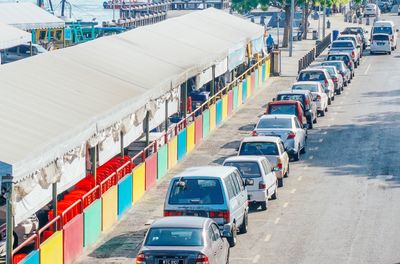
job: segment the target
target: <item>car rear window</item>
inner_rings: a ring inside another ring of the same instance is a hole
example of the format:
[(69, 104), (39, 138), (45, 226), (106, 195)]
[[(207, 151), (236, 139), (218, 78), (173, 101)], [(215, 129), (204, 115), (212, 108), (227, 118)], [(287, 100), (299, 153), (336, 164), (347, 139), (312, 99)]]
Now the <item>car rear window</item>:
[(281, 105), (270, 105), (268, 109), (268, 113), (271, 114), (284, 114), (297, 115), (297, 111), (296, 110), (297, 108), (295, 104), (289, 104), (285, 105), (283, 104)]
[(298, 78), (299, 81), (323, 81), (325, 80), (325, 76), (323, 72), (321, 71), (308, 71), (306, 72), (301, 72)]
[(343, 61), (347, 64), (350, 61), (348, 56), (344, 55), (329, 55), (327, 59), (329, 61), (339, 60)]
[(380, 41), (388, 41), (389, 39), (389, 35), (373, 35), (373, 40)]
[(383, 27), (375, 27), (373, 28), (373, 32), (372, 32), (373, 34), (380, 33), (389, 34), (389, 35), (393, 34), (392, 29), (391, 27), (385, 27), (381, 26)]
[(239, 155), (279, 155), (279, 152), (276, 143), (272, 142), (243, 142), (240, 149)]
[(183, 178), (179, 179), (175, 179), (172, 183), (172, 187), (169, 199), (169, 204), (223, 204), (224, 200), (220, 183), (220, 181), (216, 179), (186, 179)]
[(226, 166), (231, 166), (235, 167), (240, 171), (243, 178), (254, 178), (261, 177), (261, 172), (259, 166), (260, 165), (256, 162), (242, 162), (236, 161), (234, 162), (227, 162), (223, 165)]
[(291, 119), (289, 118), (262, 118), (257, 125), (256, 129), (264, 129), (283, 128), (291, 128), (292, 126)]
[(335, 69), (341, 69), (342, 67), (342, 63), (338, 62), (325, 62), (320, 64), (323, 66), (333, 66), (337, 68)]
[(145, 243), (146, 246), (203, 246), (202, 229), (192, 228), (171, 228), (165, 227), (167, 228), (151, 228), (148, 233)]
[(353, 48), (354, 46), (352, 41), (346, 41), (344, 42), (333, 42), (332, 44), (332, 48)]
[(292, 90), (307, 90), (311, 92), (318, 92), (318, 86), (314, 84), (297, 84), (292, 86)]
[(277, 96), (277, 100), (280, 101), (287, 100), (291, 100), (303, 102), (304, 100), (304, 95), (302, 94), (281, 94)]

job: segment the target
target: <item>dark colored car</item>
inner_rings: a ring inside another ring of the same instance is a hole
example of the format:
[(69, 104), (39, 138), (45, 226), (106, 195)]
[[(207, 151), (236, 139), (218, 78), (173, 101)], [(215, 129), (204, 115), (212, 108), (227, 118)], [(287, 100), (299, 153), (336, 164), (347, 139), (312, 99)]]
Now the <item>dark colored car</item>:
[(365, 35), (369, 32), (365, 31), (362, 27), (347, 27), (340, 33), (343, 34), (348, 34), (355, 35), (360, 34), (361, 38), (362, 38), (363, 46), (363, 50), (365, 50), (367, 46), (368, 40), (367, 35)]
[(306, 127), (307, 123), (307, 120), (304, 113), (303, 108), (300, 102), (295, 100), (287, 100), (283, 101), (276, 101), (268, 103), (266, 110), (266, 114), (275, 114), (273, 115), (282, 114), (286, 114), (295, 115), (303, 126)]

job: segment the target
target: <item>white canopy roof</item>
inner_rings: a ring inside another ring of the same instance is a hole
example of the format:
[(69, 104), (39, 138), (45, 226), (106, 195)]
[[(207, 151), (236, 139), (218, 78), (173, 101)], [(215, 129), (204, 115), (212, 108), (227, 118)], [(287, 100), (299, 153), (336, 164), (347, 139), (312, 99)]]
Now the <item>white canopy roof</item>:
[(22, 30), (42, 29), (51, 28), (62, 28), (65, 26), (65, 22), (53, 15), (32, 3), (27, 2), (25, 3), (0, 3), (0, 22), (10, 25), (14, 26)]
[(262, 36), (263, 32), (262, 27), (214, 9), (207, 9), (117, 35), (99, 39), (72, 47), (43, 54), (5, 65), (0, 69), (0, 146), (0, 161), (9, 165), (10, 172), (17, 182), (52, 162), (74, 148), (80, 146), (96, 134), (142, 111), (147, 104), (146, 109), (151, 109), (157, 101), (161, 100), (187, 79), (198, 74), (226, 57), (230, 48)]
[(31, 41), (31, 34), (22, 30), (19, 29), (0, 22), (0, 50), (1, 50), (17, 46), (28, 42)]

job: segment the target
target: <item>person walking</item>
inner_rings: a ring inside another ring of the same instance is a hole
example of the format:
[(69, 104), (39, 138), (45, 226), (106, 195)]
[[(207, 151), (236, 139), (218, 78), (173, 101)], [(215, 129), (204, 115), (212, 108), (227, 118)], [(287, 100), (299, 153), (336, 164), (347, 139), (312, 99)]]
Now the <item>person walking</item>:
[(274, 42), (273, 38), (271, 34), (269, 34), (266, 41), (267, 49), (268, 53), (272, 53), (271, 52), (274, 46)]

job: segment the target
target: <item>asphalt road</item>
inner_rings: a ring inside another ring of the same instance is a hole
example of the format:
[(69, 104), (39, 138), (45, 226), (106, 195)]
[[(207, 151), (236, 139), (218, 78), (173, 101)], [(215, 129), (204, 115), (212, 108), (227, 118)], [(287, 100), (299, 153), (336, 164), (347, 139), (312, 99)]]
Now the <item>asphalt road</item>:
[[(336, 97), (326, 116), (319, 118), (315, 129), (309, 131), (307, 151), (300, 161), (291, 163), (291, 174), (278, 191), (278, 200), (270, 202), (268, 210), (251, 212), (249, 219), (249, 233), (239, 236), (237, 246), (231, 249), (230, 264), (266, 263), (400, 263), (400, 143), (398, 139), (400, 124), (400, 42), (399, 49), (389, 55), (365, 56), (360, 67), (356, 71), (356, 77), (342, 95)], [(141, 244), (148, 220), (162, 216), (163, 202), (170, 177), (188, 167), (222, 163), (225, 158), (235, 154), (235, 150), (242, 138), (249, 135), (253, 125), (264, 111), (265, 105), (278, 91), (286, 89), (294, 81), (297, 61), (293, 58), (293, 67), (286, 65), (289, 60), (285, 58), (286, 71), (282, 77), (276, 79), (231, 117), (181, 163), (177, 166), (131, 210), (121, 220), (95, 247), (79, 259), (77, 263), (132, 263)], [(400, 25), (400, 17), (389, 16), (396, 24)]]

